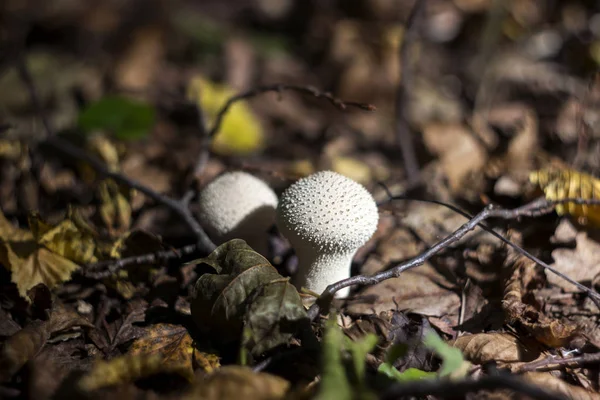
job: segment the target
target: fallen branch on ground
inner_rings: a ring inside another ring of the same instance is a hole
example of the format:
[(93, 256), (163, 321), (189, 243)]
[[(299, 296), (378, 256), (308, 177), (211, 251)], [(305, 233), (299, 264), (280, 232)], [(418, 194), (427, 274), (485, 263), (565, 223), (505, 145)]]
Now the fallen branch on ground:
[[(313, 320), (317, 318), (321, 309), (327, 309), (335, 293), (342, 288), (356, 285), (361, 286), (374, 285), (386, 280), (400, 276), (403, 272), (421, 265), (441, 251), (459, 240), (489, 218), (514, 219), (521, 217), (533, 217), (547, 213), (557, 204), (565, 203), (588, 204), (597, 204), (599, 199), (563, 199), (559, 201), (552, 201), (540, 198), (522, 206), (514, 209), (502, 209), (492, 204), (487, 206), (479, 213), (448, 236), (417, 256), (390, 269), (371, 276), (357, 275), (329, 285), (321, 295), (316, 303), (312, 305), (308, 311), (309, 318)], [(596, 302), (600, 302), (600, 294), (591, 289), (586, 287), (564, 275), (527, 252), (527, 257), (585, 291), (590, 298)]]

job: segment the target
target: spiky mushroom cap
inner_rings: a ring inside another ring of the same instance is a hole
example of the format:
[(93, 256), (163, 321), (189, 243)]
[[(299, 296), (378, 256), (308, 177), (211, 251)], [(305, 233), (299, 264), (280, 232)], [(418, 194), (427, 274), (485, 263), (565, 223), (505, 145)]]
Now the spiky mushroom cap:
[[(330, 284), (350, 276), (350, 263), (355, 252), (370, 239), (377, 227), (378, 219), (377, 206), (371, 194), (360, 184), (340, 174), (330, 171), (322, 171), (301, 179), (292, 185), (282, 194), (277, 211), (277, 224), (281, 232), (291, 243), (299, 257), (299, 267), (295, 283), (320, 293)], [(338, 292), (339, 295), (348, 295), (346, 290)]]

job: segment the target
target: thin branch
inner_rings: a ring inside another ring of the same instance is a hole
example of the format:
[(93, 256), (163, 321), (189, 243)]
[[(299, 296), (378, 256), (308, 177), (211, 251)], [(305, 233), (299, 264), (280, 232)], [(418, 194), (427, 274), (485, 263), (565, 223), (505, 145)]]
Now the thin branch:
[(389, 400), (410, 397), (415, 397), (434, 396), (444, 398), (465, 398), (467, 394), (483, 390), (495, 390), (508, 389), (535, 399), (546, 400), (563, 400), (565, 397), (556, 393), (551, 392), (534, 385), (519, 377), (511, 375), (496, 375), (492, 376), (487, 376), (477, 379), (470, 378), (458, 381), (450, 380), (424, 380), (395, 384), (393, 385), (383, 394), (382, 399)]
[(264, 93), (273, 92), (280, 94), (284, 91), (293, 91), (328, 100), (334, 106), (341, 110), (345, 110), (349, 107), (353, 107), (368, 111), (376, 111), (375, 105), (356, 102), (344, 101), (335, 97), (330, 92), (323, 92), (311, 86), (307, 86), (286, 84), (272, 84), (270, 85), (260, 86), (238, 94), (228, 99), (226, 103), (220, 109), (210, 130), (208, 132), (204, 125), (204, 118), (200, 109), (199, 112), (199, 124), (201, 125), (202, 139), (201, 147), (202, 151), (197, 160), (194, 170), (194, 175), (196, 178), (200, 177), (209, 160), (210, 154), (210, 147), (213, 138), (219, 131), (224, 118), (231, 107), (237, 102), (242, 100), (246, 100)]
[(199, 249), (197, 245), (193, 244), (176, 249), (168, 250), (114, 260), (103, 261), (87, 265), (87, 267), (81, 273), (84, 277), (94, 279), (103, 279), (126, 267), (134, 265), (155, 264), (166, 261), (170, 259), (179, 258), (183, 256), (196, 253)]
[(536, 371), (540, 369), (549, 370), (553, 365), (553, 369), (560, 367), (567, 366), (572, 368), (581, 366), (585, 364), (596, 363), (600, 363), (600, 353), (589, 353), (584, 355), (568, 358), (557, 358), (557, 356), (548, 356), (547, 358), (522, 365), (518, 370), (519, 373), (532, 371)]
[(31, 101), (42, 121), (45, 130), (48, 137), (44, 142), (47, 145), (73, 159), (86, 162), (99, 174), (112, 179), (119, 183), (126, 185), (139, 191), (156, 201), (168, 207), (181, 217), (181, 218), (195, 234), (198, 240), (198, 246), (203, 250), (209, 252), (213, 250), (216, 246), (208, 237), (189, 209), (181, 202), (156, 192), (150, 188), (132, 179), (118, 173), (111, 171), (99, 160), (89, 155), (83, 150), (56, 136), (52, 128), (40, 102), (35, 85), (24, 61), (20, 59), (17, 64), (18, 70), (27, 87)]
[[(515, 209), (502, 209), (492, 204), (487, 206), (479, 213), (448, 236), (417, 256), (390, 269), (371, 276), (358, 275), (329, 285), (314, 304), (309, 308), (308, 313), (311, 320), (316, 319), (319, 314), (321, 307), (327, 308), (335, 293), (343, 288), (355, 285), (363, 286), (368, 285), (374, 285), (386, 280), (400, 276), (403, 272), (421, 265), (439, 252), (456, 242), (478, 226), (485, 220), (490, 218), (513, 219), (526, 216), (531, 217), (543, 214), (543, 210), (548, 210), (557, 204), (564, 203), (589, 204), (595, 202), (582, 199), (565, 199), (558, 201), (551, 201), (540, 198)], [(594, 291), (576, 282), (542, 262), (541, 265), (584, 290), (585, 290), (590, 298), (600, 301), (600, 295)], [(541, 260), (531, 256), (536, 263), (540, 263)]]
[(401, 69), (401, 74), (396, 91), (395, 108), (396, 132), (397, 140), (401, 151), (407, 178), (409, 184), (419, 181), (419, 165), (416, 157), (416, 153), (412, 137), (413, 133), (408, 125), (407, 118), (406, 105), (408, 101), (408, 95), (413, 78), (415, 62), (411, 58), (411, 52), (418, 37), (419, 33), (419, 27), (423, 18), (425, 8), (426, 0), (416, 0), (407, 19), (401, 45), (398, 53)]
[(216, 116), (214, 124), (208, 133), (208, 137), (213, 137), (219, 131), (223, 118), (233, 104), (241, 100), (248, 99), (267, 92), (276, 92), (280, 94), (284, 91), (289, 90), (310, 95), (314, 97), (328, 100), (333, 105), (341, 110), (345, 110), (349, 107), (353, 107), (368, 111), (374, 111), (377, 109), (374, 105), (356, 102), (344, 101), (335, 97), (330, 92), (323, 92), (311, 86), (294, 85), (286, 84), (273, 84), (271, 85), (261, 86), (236, 95), (230, 98), (221, 109)]

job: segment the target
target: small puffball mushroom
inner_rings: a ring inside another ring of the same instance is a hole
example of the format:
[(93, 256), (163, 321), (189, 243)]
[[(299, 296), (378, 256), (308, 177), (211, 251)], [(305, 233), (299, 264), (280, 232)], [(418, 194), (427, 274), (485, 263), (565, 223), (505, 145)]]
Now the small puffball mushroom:
[(268, 247), (267, 231), (274, 225), (278, 200), (276, 195), (266, 183), (250, 174), (243, 172), (230, 172), (217, 177), (200, 192), (199, 199), (199, 218), (208, 235), (218, 244), (237, 238), (245, 240), (252, 248), (261, 254), (265, 254)]
[[(293, 283), (298, 287), (305, 287), (320, 294), (328, 285), (349, 277), (352, 259), (357, 250), (369, 240), (377, 228), (378, 220), (378, 209), (372, 195), (360, 184), (340, 174), (330, 171), (322, 171), (301, 179), (290, 186), (281, 196), (277, 210), (277, 225), (280, 231), (291, 243), (299, 259), (298, 270)], [(336, 297), (347, 297), (350, 288), (344, 288), (336, 293)]]

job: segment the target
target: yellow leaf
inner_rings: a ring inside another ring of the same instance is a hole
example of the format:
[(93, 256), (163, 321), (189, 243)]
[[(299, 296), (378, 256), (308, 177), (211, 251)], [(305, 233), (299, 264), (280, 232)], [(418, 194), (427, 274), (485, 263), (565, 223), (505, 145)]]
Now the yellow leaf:
[(35, 241), (40, 245), (63, 257), (80, 264), (84, 264), (98, 261), (96, 256), (94, 255), (95, 247), (94, 239), (92, 235), (79, 229), (72, 220), (66, 219), (55, 226), (50, 225), (45, 222), (36, 214), (32, 214), (29, 218), (29, 225), (33, 233)]
[(194, 349), (194, 364), (205, 372), (208, 373), (213, 373), (221, 367), (220, 362), (220, 357), (215, 354), (204, 352)]
[(6, 242), (0, 243), (0, 261), (5, 267), (11, 271), (12, 281), (16, 284), (20, 295), (27, 300), (27, 291), (38, 284), (43, 283), (51, 289), (61, 283), (70, 279), (72, 272), (76, 270), (79, 266), (73, 262), (40, 246), (33, 241), (25, 241), (21, 242)]
[[(226, 155), (242, 155), (255, 152), (261, 149), (264, 143), (264, 134), (261, 124), (248, 105), (243, 102), (236, 102), (229, 110), (222, 121), (220, 130), (212, 141), (212, 148), (215, 153)], [(236, 95), (231, 89), (207, 80), (201, 77), (197, 77), (192, 79), (188, 87), (188, 97), (202, 108), (208, 122), (213, 123), (219, 111), (230, 97)]]
[(33, 236), (31, 232), (27, 230), (16, 227), (8, 221), (2, 212), (0, 212), (0, 240), (5, 241), (21, 241), (32, 240)]
[(101, 201), (101, 205), (99, 210), (99, 214), (109, 230), (113, 234), (121, 234), (127, 231), (131, 225), (131, 218), (132, 210), (128, 199), (129, 189), (124, 189), (118, 185), (115, 181), (111, 179), (103, 180), (99, 185), (99, 193)]
[(27, 299), (27, 291), (38, 284), (42, 283), (51, 288), (70, 279), (72, 272), (79, 268), (78, 263), (85, 263), (98, 261), (94, 254), (95, 246), (92, 236), (87, 232), (83, 232), (77, 228), (72, 220), (67, 219), (54, 226), (47, 223), (34, 213), (29, 216), (28, 220), (31, 231), (18, 228), (12, 225), (0, 211), (0, 261), (11, 273), (11, 279), (16, 285), (21, 296)]
[[(532, 172), (529, 177), (531, 182), (538, 185), (544, 192), (545, 196), (548, 200), (556, 200), (576, 198), (589, 199), (598, 199), (600, 196), (600, 181), (594, 177), (576, 170), (567, 168), (553, 167)], [(588, 223), (600, 228), (600, 205), (580, 205), (573, 203), (564, 203), (555, 205), (555, 209), (558, 215), (569, 214), (576, 218), (579, 223), (584, 224)]]
[(158, 354), (133, 356), (127, 355), (119, 357), (107, 362), (101, 361), (96, 363), (90, 372), (81, 377), (77, 383), (78, 389), (84, 392), (89, 392), (106, 387), (113, 386), (124, 383), (132, 382), (138, 379), (159, 373), (164, 371), (162, 363), (162, 356)]
[(131, 347), (128, 354), (133, 355), (151, 355), (158, 354), (162, 355), (162, 359), (161, 363), (164, 371), (172, 372), (176, 372), (190, 381), (193, 380), (193, 372), (192, 361), (194, 349), (192, 345), (193, 341), (186, 328), (182, 326), (167, 324), (158, 324), (152, 326), (147, 329), (145, 334), (134, 342)]
[(363, 162), (354, 158), (350, 157), (337, 156), (332, 158), (331, 162), (332, 166), (332, 170), (341, 174), (360, 183), (365, 184), (370, 182), (372, 178), (371, 170), (369, 166)]
[[(88, 137), (86, 143), (86, 150), (92, 155), (105, 163), (108, 169), (112, 172), (117, 172), (120, 170), (119, 157), (119, 152), (111, 140), (106, 136), (101, 134), (97, 134)], [(97, 174), (94, 169), (90, 167), (87, 163), (80, 163), (80, 170), (84, 181), (91, 184), (96, 178)]]

